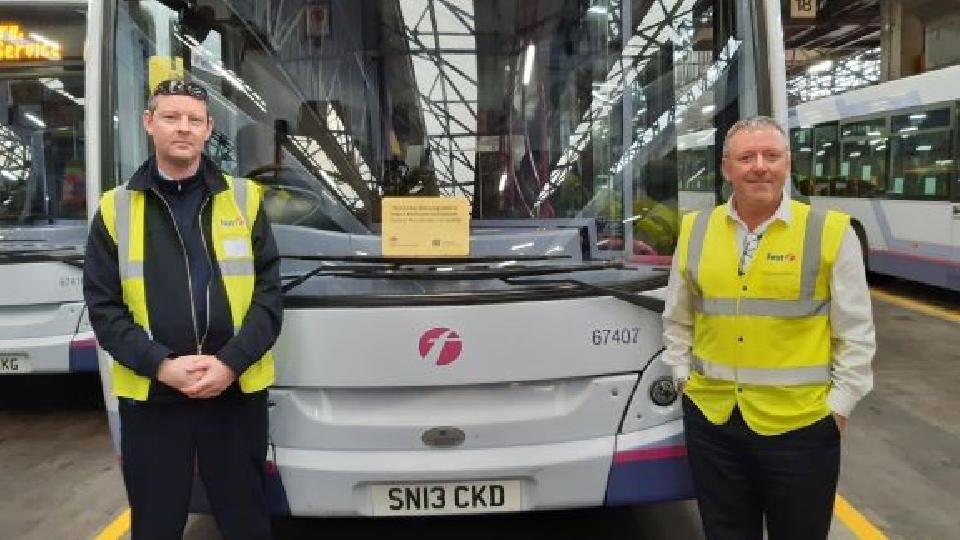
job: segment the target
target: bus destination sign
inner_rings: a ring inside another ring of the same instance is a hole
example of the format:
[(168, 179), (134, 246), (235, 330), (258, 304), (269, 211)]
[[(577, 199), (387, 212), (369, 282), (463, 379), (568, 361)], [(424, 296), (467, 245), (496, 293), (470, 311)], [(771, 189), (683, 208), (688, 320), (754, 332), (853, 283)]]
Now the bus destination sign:
[(62, 48), (60, 43), (44, 37), (34, 32), (25, 31), (20, 24), (13, 22), (0, 22), (0, 62), (19, 61), (62, 60)]

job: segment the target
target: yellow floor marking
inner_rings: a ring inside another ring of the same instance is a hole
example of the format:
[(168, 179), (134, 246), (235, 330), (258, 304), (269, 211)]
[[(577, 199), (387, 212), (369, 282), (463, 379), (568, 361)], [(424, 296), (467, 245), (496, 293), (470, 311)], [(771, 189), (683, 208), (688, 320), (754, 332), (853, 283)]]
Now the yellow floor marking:
[(873, 525), (858, 511), (849, 504), (839, 493), (836, 497), (834, 512), (835, 516), (860, 540), (888, 540), (888, 538)]
[[(890, 540), (874, 526), (859, 512), (848, 503), (843, 497), (837, 494), (835, 504), (834, 513), (841, 523), (857, 536), (858, 540)], [(95, 537), (95, 540), (118, 540), (130, 530), (130, 510), (126, 509), (109, 525)]]
[(948, 321), (960, 323), (960, 312), (950, 310), (922, 303), (914, 300), (889, 293), (884, 291), (872, 290), (870, 295), (885, 302), (890, 303), (928, 315), (940, 318)]
[(121, 513), (115, 520), (96, 536), (94, 540), (118, 540), (129, 531), (130, 525), (130, 511), (129, 508)]

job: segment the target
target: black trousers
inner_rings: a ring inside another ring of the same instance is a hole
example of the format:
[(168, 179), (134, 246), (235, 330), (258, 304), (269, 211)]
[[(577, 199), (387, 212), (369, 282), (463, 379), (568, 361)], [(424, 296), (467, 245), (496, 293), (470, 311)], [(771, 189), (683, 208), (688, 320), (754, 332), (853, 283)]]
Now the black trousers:
[(204, 485), (216, 523), (225, 540), (268, 540), (272, 538), (270, 519), (266, 496), (266, 464), (268, 429), (267, 393), (265, 391), (243, 396), (225, 395), (212, 399), (162, 403), (120, 400), (122, 471), (131, 511), (131, 540), (181, 540), (186, 524), (195, 469)]
[(683, 396), (684, 422), (687, 450), (705, 534), (708, 540), (762, 540), (765, 520), (769, 540), (827, 540), (831, 523), (840, 467), (840, 434), (832, 415), (807, 427), (776, 436), (762, 436), (750, 430), (737, 408), (727, 423), (719, 426), (712, 424), (689, 398)]

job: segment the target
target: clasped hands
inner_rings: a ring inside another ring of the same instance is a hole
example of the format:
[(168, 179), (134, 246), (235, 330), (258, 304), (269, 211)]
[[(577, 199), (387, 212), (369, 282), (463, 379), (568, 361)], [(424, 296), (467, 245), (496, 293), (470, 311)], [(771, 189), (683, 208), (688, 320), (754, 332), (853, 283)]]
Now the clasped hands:
[(178, 390), (190, 398), (206, 399), (215, 397), (221, 394), (236, 378), (233, 370), (213, 355), (185, 355), (172, 358), (167, 358), (161, 361), (157, 376), (160, 381)]

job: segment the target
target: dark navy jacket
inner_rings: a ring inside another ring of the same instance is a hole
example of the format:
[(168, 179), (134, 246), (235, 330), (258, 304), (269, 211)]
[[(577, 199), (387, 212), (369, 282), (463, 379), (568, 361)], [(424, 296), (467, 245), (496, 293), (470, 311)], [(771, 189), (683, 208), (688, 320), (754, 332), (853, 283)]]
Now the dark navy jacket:
[[(98, 211), (91, 225), (85, 256), (83, 289), (90, 321), (100, 345), (118, 361), (138, 374), (153, 379), (149, 400), (167, 400), (184, 395), (156, 380), (159, 364), (164, 358), (189, 354), (212, 354), (225, 363), (238, 376), (270, 349), (278, 336), (282, 321), (282, 295), (280, 289), (280, 259), (270, 226), (261, 208), (251, 229), (256, 277), (252, 303), (238, 333), (234, 334), (225, 288), (213, 255), (211, 220), (212, 210), (211, 195), (228, 189), (222, 171), (205, 156), (196, 177), (186, 181), (182, 188), (160, 178), (153, 159), (147, 160), (123, 188), (146, 192), (144, 275), (152, 338), (133, 321), (132, 315), (122, 300), (117, 248)], [(237, 382), (227, 392), (238, 393)]]

